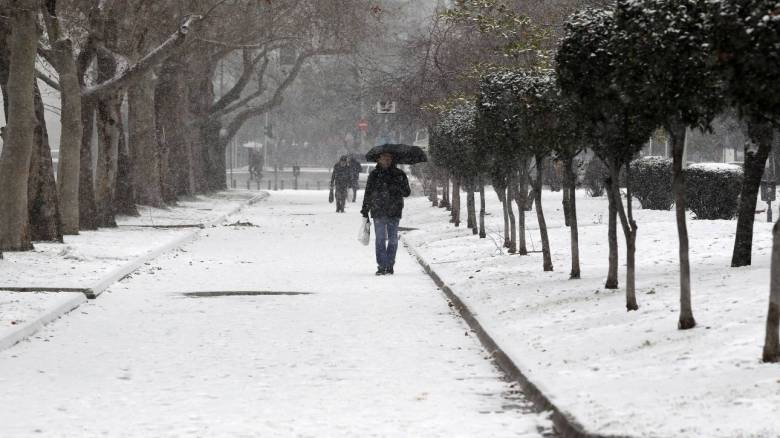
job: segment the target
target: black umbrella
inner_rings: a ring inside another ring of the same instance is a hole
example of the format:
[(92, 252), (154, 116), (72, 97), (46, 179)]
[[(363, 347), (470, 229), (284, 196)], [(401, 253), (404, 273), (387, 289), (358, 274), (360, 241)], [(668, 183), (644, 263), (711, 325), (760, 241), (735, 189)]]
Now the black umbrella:
[(420, 147), (402, 144), (384, 144), (372, 148), (366, 155), (366, 159), (373, 162), (376, 162), (381, 154), (386, 153), (393, 155), (395, 164), (415, 164), (429, 161), (425, 153)]

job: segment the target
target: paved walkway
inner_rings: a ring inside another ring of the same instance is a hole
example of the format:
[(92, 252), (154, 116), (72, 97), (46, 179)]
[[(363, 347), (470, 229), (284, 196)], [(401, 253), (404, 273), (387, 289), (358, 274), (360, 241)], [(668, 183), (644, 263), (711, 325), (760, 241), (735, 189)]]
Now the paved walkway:
[[(148, 265), (95, 300), (43, 330), (35, 338), (0, 353), (0, 436), (232, 436), (535, 436), (548, 422), (529, 412), (523, 400), (497, 372), (463, 322), (450, 311), (444, 297), (401, 247), (394, 277), (374, 277), (373, 247), (362, 247), (356, 240), (359, 219), (357, 203), (347, 205), (347, 214), (336, 214), (321, 192), (282, 192), (230, 219), (256, 225), (206, 228), (201, 239)], [(191, 297), (185, 292), (305, 292), (309, 295), (274, 295)]]

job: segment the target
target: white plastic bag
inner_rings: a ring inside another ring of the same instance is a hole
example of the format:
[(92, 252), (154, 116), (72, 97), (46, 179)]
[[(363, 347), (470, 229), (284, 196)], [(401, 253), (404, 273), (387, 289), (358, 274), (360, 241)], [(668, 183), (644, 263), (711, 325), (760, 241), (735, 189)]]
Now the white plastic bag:
[(370, 237), (371, 227), (369, 218), (363, 218), (358, 235), (358, 241), (365, 246), (369, 245), (370, 241)]

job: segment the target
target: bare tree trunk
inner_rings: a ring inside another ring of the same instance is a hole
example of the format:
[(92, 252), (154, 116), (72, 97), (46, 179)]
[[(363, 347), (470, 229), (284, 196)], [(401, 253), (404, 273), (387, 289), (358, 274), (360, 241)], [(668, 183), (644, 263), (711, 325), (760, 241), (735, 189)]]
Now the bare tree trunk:
[(211, 77), (216, 64), (212, 64), (196, 56), (187, 59), (187, 69), (185, 73), (185, 82), (187, 86), (188, 109), (186, 113), (190, 119), (188, 125), (193, 127), (189, 132), (190, 152), (192, 156), (192, 176), (196, 193), (204, 193), (209, 191), (207, 172), (207, 161), (205, 155), (207, 148), (203, 135), (200, 128), (206, 124), (209, 117), (209, 111), (214, 101), (214, 88)]
[(98, 227), (116, 227), (114, 203), (118, 168), (118, 155), (119, 135), (117, 127), (120, 121), (117, 106), (117, 97), (108, 97), (98, 102), (97, 109), (98, 157), (96, 171), (95, 193), (96, 209), (96, 218)]
[(443, 207), (447, 209), (447, 210), (451, 210), (450, 193), (450, 179), (448, 174), (446, 171), (442, 171), (442, 185), (443, 189), (442, 198), (441, 202), (439, 203), (439, 207)]
[[(609, 263), (608, 270), (608, 275), (605, 284), (605, 289), (618, 289), (619, 285), (618, 276), (618, 255), (617, 222), (618, 208), (616, 204), (616, 199), (612, 182), (612, 178), (610, 177), (606, 188), (608, 192), (608, 238), (609, 254), (608, 259)], [(617, 196), (621, 196), (618, 192)]]
[(97, 210), (95, 198), (95, 180), (93, 166), (93, 160), (92, 143), (94, 134), (95, 116), (95, 106), (91, 99), (82, 100), (82, 140), (80, 150), (79, 193), (79, 216), (80, 230), (96, 230), (98, 226), (97, 215)]
[(744, 176), (740, 198), (738, 213), (737, 227), (731, 265), (733, 267), (747, 266), (751, 264), (753, 231), (757, 201), (761, 181), (772, 146), (772, 128), (766, 123), (755, 122), (751, 121), (748, 125), (748, 131), (752, 140), (758, 144), (758, 152), (748, 151), (747, 144), (745, 148)]
[(456, 227), (460, 227), (461, 215), (460, 209), (461, 205), (461, 197), (460, 193), (461, 183), (461, 179), (459, 176), (453, 178), (453, 196), (452, 217), (452, 221)]
[(429, 194), (428, 198), (432, 205), (432, 207), (438, 207), (438, 195), (437, 178), (438, 170), (434, 169), (431, 176)]
[(616, 159), (611, 159), (608, 166), (610, 173), (610, 181), (612, 188), (609, 195), (614, 197), (614, 203), (618, 213), (626, 242), (627, 250), (626, 307), (628, 311), (638, 310), (638, 306), (635, 289), (635, 245), (637, 228), (631, 212), (631, 195), (630, 166), (627, 166), (627, 192), (628, 216), (624, 209), (620, 193), (619, 182), (619, 176), (621, 168), (621, 163)]
[(564, 188), (564, 197), (567, 198), (568, 210), (566, 213), (568, 225), (570, 226), (571, 244), (571, 266), (570, 279), (579, 279), (581, 275), (580, 268), (579, 253), (578, 228), (576, 206), (576, 175), (573, 168), (573, 159), (569, 158), (564, 160), (564, 177), (565, 181)]
[(680, 301), (681, 305), (678, 326), (681, 330), (694, 328), (696, 324), (692, 310), (690, 277), (689, 244), (686, 220), (686, 204), (685, 181), (682, 167), (683, 161), (684, 140), (686, 128), (682, 123), (674, 122), (668, 128), (673, 154), (673, 188), (679, 244), (680, 280)]
[(133, 181), (133, 165), (127, 140), (124, 123), (123, 122), (118, 124), (118, 154), (117, 177), (115, 199), (114, 203), (117, 214), (129, 216), (140, 216), (136, 204), (135, 185)]
[[(508, 251), (511, 255), (517, 253), (517, 243), (516, 239), (517, 233), (517, 223), (513, 208), (513, 200), (516, 199), (515, 192), (516, 189), (511, 188), (515, 185), (513, 177), (509, 177), (505, 196), (506, 200), (506, 207), (508, 215), (510, 227), (510, 238)], [(521, 239), (525, 238), (521, 231)], [(523, 214), (520, 208), (520, 214)]]
[(60, 117), (61, 125), (57, 183), (62, 221), (62, 232), (66, 235), (74, 235), (79, 233), (79, 208), (80, 152), (83, 132), (82, 119), (82, 101), (77, 68), (74, 57), (72, 44), (70, 40), (56, 42), (54, 48), (56, 55), (61, 97), (61, 113)]
[(188, 108), (187, 86), (184, 82), (183, 61), (177, 57), (172, 57), (162, 66), (159, 81), (155, 91), (155, 98), (157, 127), (166, 144), (169, 155), (166, 165), (163, 169), (164, 187), (171, 187), (173, 197), (194, 195), (195, 189), (193, 184), (192, 171), (193, 167), (191, 151), (186, 132), (186, 123)]
[[(518, 214), (519, 220), (518, 231), (519, 235), (518, 246), (518, 251), (520, 255), (527, 255), (528, 251), (527, 246), (526, 215), (528, 200), (529, 171), (528, 166), (528, 161), (524, 159), (521, 163), (521, 169), (519, 175), (519, 190), (518, 187), (518, 181), (514, 179), (513, 194), (513, 198), (518, 206)], [(512, 173), (517, 176), (517, 171)]]
[(467, 194), (467, 227), (471, 229), (474, 234), (478, 234), (476, 212), (475, 190), (474, 177), (468, 177), (466, 186)]
[(535, 189), (535, 198), (537, 218), (540, 230), (542, 243), (543, 261), (543, 267), (544, 271), (553, 271), (553, 266), (551, 258), (551, 253), (548, 234), (544, 215), (541, 202), (542, 200), (542, 189), (544, 165), (544, 158), (540, 156), (536, 156), (537, 177)]
[(8, 116), (4, 139), (4, 147), (0, 156), (0, 236), (0, 250), (19, 251), (33, 249), (30, 237), (28, 210), (28, 180), (31, 156), (34, 144), (35, 115), (34, 96), (35, 72), (35, 63), (38, 38), (36, 15), (38, 4), (32, 0), (19, 0), (14, 2), (10, 12), (11, 34), (7, 42), (10, 49), (8, 84), (14, 84), (8, 88)]
[(486, 211), (485, 188), (484, 182), (481, 175), (479, 179), (480, 204), (479, 223), (479, 238), (486, 238), (485, 219)]
[(128, 89), (128, 110), (129, 140), (134, 166), (135, 175), (133, 179), (136, 185), (135, 190), (139, 204), (157, 207), (164, 207), (161, 182), (159, 153), (155, 126), (154, 85), (150, 76)]
[(44, 113), (44, 107), (39, 88), (36, 83), (34, 87), (34, 98), (36, 125), (35, 125), (33, 150), (30, 161), (30, 169), (28, 185), (28, 208), (30, 224), (30, 233), (32, 241), (62, 242), (61, 220), (52, 159)]
[(763, 362), (780, 362), (780, 221), (778, 221), (773, 228), (773, 243), (770, 273), (770, 297), (767, 318), (765, 343), (763, 351)]
[(504, 239), (504, 248), (510, 248), (510, 232), (509, 217), (507, 197), (506, 186), (499, 184), (494, 179), (493, 186), (498, 198), (502, 205), (502, 211), (504, 223), (503, 229)]

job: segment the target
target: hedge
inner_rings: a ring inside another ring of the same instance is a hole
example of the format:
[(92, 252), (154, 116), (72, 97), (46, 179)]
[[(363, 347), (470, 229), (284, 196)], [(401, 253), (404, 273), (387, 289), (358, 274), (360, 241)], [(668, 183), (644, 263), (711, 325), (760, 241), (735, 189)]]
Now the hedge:
[(638, 199), (643, 209), (658, 210), (669, 210), (672, 206), (674, 201), (672, 190), (672, 160), (667, 158), (655, 156), (649, 156), (634, 160), (631, 164), (632, 193), (634, 197)]
[(690, 210), (694, 212), (697, 219), (731, 219), (736, 216), (743, 178), (743, 169), (736, 165), (716, 163), (699, 163), (690, 165), (685, 171), (687, 204)]

